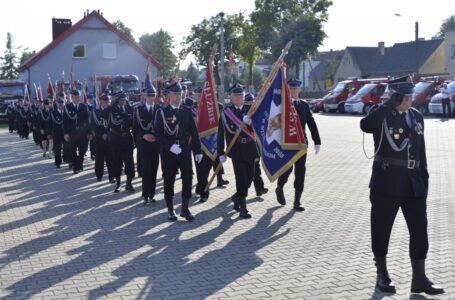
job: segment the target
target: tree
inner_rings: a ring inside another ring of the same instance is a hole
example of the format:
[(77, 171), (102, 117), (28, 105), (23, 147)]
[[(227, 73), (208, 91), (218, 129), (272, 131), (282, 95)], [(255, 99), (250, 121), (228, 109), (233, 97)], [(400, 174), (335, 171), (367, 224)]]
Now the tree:
[(443, 37), (446, 31), (451, 31), (455, 30), (455, 15), (452, 15), (444, 20), (437, 35), (440, 37)]
[(126, 26), (122, 21), (118, 19), (118, 20), (111, 24), (116, 28), (116, 29), (123, 33), (127, 36), (133, 41), (135, 41), (133, 34), (132, 35), (133, 30)]
[(255, 9), (251, 15), (251, 19), (258, 33), (259, 38), (258, 45), (261, 49), (269, 53), (273, 53), (273, 48), (277, 48), (276, 47), (281, 35), (287, 25), (303, 15), (310, 15), (322, 22), (327, 21), (328, 17), (327, 10), (332, 5), (332, 1), (328, 0), (255, 0)]
[[(220, 38), (219, 33), (220, 21), (219, 17), (214, 16), (210, 18), (202, 20), (199, 24), (191, 26), (190, 34), (184, 38), (182, 44), (183, 48), (181, 52), (182, 58), (191, 53), (196, 57), (196, 64), (206, 66), (208, 62), (213, 44), (219, 44)], [(224, 57), (227, 58), (229, 53), (230, 46), (232, 45), (233, 49), (238, 49), (238, 39), (241, 34), (241, 26), (245, 21), (245, 16), (241, 13), (231, 15), (225, 15), (224, 29), (225, 50)], [(219, 54), (215, 56), (215, 61), (218, 62), (220, 57)]]
[(263, 84), (266, 78), (264, 74), (261, 69), (257, 68), (254, 68), (252, 74), (252, 87), (253, 85), (256, 90), (259, 90), (260, 88)]
[(245, 21), (242, 25), (241, 30), (242, 28), (242, 35), (239, 40), (239, 47), (238, 52), (240, 56), (248, 65), (247, 86), (253, 85), (253, 70), (256, 59), (261, 55), (262, 51), (259, 49), (258, 44), (260, 38), (256, 29), (253, 24), (249, 21)]
[(35, 55), (37, 53), (34, 51), (28, 51), (27, 47), (26, 49), (23, 50), (19, 63), (19, 65), (23, 65), (26, 61)]
[(292, 22), (286, 22), (285, 27), (284, 27), (280, 36), (279, 42), (275, 44), (273, 51), (276, 58), (281, 54), (281, 50), (285, 47), (286, 43), (292, 40), (293, 44), (285, 58), (285, 62), (291, 67), (295, 67), (295, 75), (298, 79), (300, 76), (300, 62), (308, 58), (308, 56), (314, 53), (321, 44), (326, 35), (325, 34), (322, 28), (322, 20), (311, 14), (302, 15)]
[(143, 34), (139, 39), (139, 43), (143, 49), (155, 58), (161, 63), (162, 67), (160, 71), (161, 78), (166, 78), (171, 75), (176, 66), (177, 62), (177, 58), (171, 49), (174, 49), (175, 45), (172, 35), (168, 32), (161, 28), (160, 30), (151, 34), (147, 33)]
[(12, 34), (8, 32), (7, 37), (6, 49), (4, 53), (3, 57), (0, 57), (0, 78), (9, 80), (18, 78), (18, 59), (15, 50), (18, 49), (13, 46), (13, 41)]
[(185, 77), (190, 80), (193, 84), (193, 86), (196, 86), (197, 84), (199, 72), (195, 65), (191, 62), (186, 71)]

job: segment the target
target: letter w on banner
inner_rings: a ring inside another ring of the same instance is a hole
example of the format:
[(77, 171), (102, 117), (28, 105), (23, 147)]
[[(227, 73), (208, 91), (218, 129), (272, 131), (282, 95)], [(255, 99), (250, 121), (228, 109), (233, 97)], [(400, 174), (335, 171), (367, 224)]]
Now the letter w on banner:
[(257, 99), (258, 103), (256, 103), (257, 109), (252, 117), (252, 125), (255, 132), (262, 160), (263, 167), (270, 181), (274, 181), (285, 172), (300, 158), (307, 153), (307, 142), (297, 113), (292, 103), (286, 80), (286, 72), (285, 67), (283, 64), (279, 69), (275, 77), (270, 81), (265, 83), (267, 91), (262, 99)]
[(213, 77), (213, 58), (217, 47), (213, 47), (207, 68), (205, 81), (203, 87), (200, 101), (197, 112), (197, 120), (196, 122), (202, 149), (207, 156), (214, 160), (217, 158), (217, 138), (218, 124), (220, 115), (217, 101), (215, 85)]

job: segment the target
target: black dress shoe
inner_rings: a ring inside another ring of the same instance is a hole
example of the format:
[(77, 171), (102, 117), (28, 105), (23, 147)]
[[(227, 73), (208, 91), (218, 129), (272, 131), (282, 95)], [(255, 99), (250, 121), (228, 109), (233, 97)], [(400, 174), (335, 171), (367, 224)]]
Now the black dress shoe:
[(98, 177), (97, 180), (99, 182), (103, 181), (102, 180), (102, 178)]
[(147, 197), (143, 197), (144, 201), (143, 199), (143, 204), (146, 205), (149, 203), (149, 198)]
[(222, 180), (218, 180), (217, 183), (217, 187), (222, 187), (229, 184), (229, 181), (228, 180), (220, 179)]
[(241, 211), (239, 217), (240, 215), (240, 218), (246, 219), (250, 219), (252, 217), (251, 214), (250, 214), (246, 211)]
[(127, 184), (125, 187), (125, 191), (126, 190), (132, 193), (133, 192), (135, 192), (135, 190), (131, 184)]
[(264, 188), (256, 192), (257, 197), (259, 197), (267, 193), (268, 191), (268, 189), (266, 188)]
[(186, 220), (190, 222), (194, 220), (195, 219), (193, 215), (188, 211), (184, 213), (182, 212), (180, 215), (180, 216), (186, 219)]
[(431, 295), (436, 295), (445, 293), (444, 289), (440, 287), (435, 285), (430, 281), (426, 275), (425, 268), (425, 259), (420, 260), (411, 260), (411, 264), (413, 271), (411, 289), (411, 293), (425, 293)]
[(56, 165), (56, 168), (61, 168), (61, 166), (60, 165)]
[(286, 203), (285, 197), (284, 195), (283, 188), (279, 187), (278, 186), (275, 190), (276, 195), (278, 203), (281, 205), (285, 205)]
[(175, 213), (171, 212), (173, 213), (169, 213), (168, 220), (174, 222), (172, 221), (177, 221), (177, 215), (176, 217)]
[(382, 292), (389, 293), (396, 293), (396, 291), (395, 287), (387, 272), (380, 272), (382, 273), (377, 273), (376, 288)]
[(208, 199), (208, 197), (200, 197), (200, 198), (199, 202), (202, 203), (206, 202)]
[(109, 179), (109, 183), (114, 183), (117, 181), (114, 179)]
[(293, 207), (295, 211), (300, 212), (306, 211), (305, 210), (305, 208), (301, 206), (294, 205), (294, 207)]
[(233, 208), (235, 211), (240, 212), (240, 206), (239, 201), (236, 195), (233, 195), (231, 198), (231, 199), (233, 202), (234, 203)]

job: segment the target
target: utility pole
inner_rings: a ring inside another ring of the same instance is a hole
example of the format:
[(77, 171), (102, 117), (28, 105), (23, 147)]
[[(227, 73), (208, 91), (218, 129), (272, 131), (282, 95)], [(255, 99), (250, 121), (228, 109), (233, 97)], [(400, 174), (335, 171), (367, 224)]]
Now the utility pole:
[(415, 62), (416, 76), (419, 72), (419, 68), (418, 53), (419, 30), (419, 24), (416, 20), (415, 25)]
[(225, 13), (221, 12), (217, 15), (220, 17), (220, 60), (221, 74), (220, 93), (220, 97), (224, 103), (224, 91), (225, 93), (224, 84), (225, 77), (224, 60), (224, 14)]

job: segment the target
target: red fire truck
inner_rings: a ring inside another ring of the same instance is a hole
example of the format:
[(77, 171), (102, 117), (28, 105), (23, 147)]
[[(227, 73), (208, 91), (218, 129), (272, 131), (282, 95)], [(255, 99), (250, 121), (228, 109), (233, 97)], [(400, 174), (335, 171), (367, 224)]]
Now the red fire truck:
[(324, 110), (327, 112), (333, 112), (337, 111), (341, 113), (345, 113), (345, 103), (348, 98), (356, 94), (359, 89), (366, 84), (371, 82), (371, 79), (363, 79), (351, 78), (344, 81), (339, 82), (336, 86), (330, 93), (323, 97), (324, 101)]

